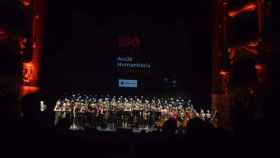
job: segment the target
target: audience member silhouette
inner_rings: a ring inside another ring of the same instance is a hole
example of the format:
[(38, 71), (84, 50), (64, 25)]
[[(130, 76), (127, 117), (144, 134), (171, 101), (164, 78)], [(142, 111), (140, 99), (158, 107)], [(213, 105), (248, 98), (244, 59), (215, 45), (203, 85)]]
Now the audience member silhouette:
[(22, 112), (23, 116), (22, 119), (25, 124), (26, 125), (30, 125), (34, 127), (38, 127), (40, 124), (40, 97), (38, 93), (30, 93), (32, 94), (28, 94), (22, 98), (21, 103), (22, 108)]
[(174, 119), (173, 118), (169, 118), (164, 124), (163, 129), (164, 134), (171, 135), (175, 134), (177, 127), (177, 121)]

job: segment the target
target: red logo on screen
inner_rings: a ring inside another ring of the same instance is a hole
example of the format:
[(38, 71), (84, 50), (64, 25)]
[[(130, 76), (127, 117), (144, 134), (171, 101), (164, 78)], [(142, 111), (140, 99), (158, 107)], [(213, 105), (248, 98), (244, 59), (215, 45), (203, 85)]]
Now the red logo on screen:
[(117, 40), (117, 46), (120, 48), (132, 48), (136, 49), (140, 48), (140, 46), (141, 42), (139, 37), (135, 36), (119, 36)]

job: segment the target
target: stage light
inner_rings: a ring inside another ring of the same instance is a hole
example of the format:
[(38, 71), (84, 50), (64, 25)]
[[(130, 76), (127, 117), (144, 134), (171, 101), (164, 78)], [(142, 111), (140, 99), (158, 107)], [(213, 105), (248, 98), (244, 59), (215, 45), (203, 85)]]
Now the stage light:
[(25, 7), (29, 7), (31, 4), (31, 0), (20, 0), (20, 1)]
[(254, 54), (252, 55), (257, 55), (258, 53), (257, 49), (244, 46), (245, 47), (241, 47), (244, 49), (249, 53)]
[(256, 64), (255, 67), (256, 70), (263, 70), (263, 65), (259, 64)]
[(32, 47), (33, 48), (35, 49), (37, 46), (36, 42), (33, 42)]
[(246, 5), (242, 8), (238, 10), (233, 11), (229, 11), (228, 13), (228, 17), (229, 16), (233, 18), (237, 15), (241, 13), (250, 12), (254, 11), (256, 8), (257, 7), (255, 3), (250, 3)]
[(24, 96), (28, 94), (39, 92), (39, 87), (33, 86), (22, 86), (21, 89), (21, 96)]
[(219, 74), (223, 76), (225, 76), (229, 73), (227, 71), (223, 70), (221, 70)]
[(27, 46), (26, 47), (28, 40), (26, 37), (19, 37), (19, 42), (18, 40), (20, 49), (25, 49)]
[(240, 12), (237, 11), (231, 11), (228, 13), (228, 17), (229, 16), (233, 18)]
[(256, 8), (256, 4), (252, 3), (249, 4), (247, 4), (243, 9), (242, 7), (242, 12), (250, 12), (255, 10)]
[(32, 59), (32, 52), (31, 47), (32, 47), (29, 39), (23, 36), (19, 36), (18, 39), (18, 44), (17, 48), (18, 48), (17, 52), (20, 56), (21, 60), (25, 62), (26, 63), (30, 62)]
[(257, 42), (249, 42), (248, 45), (250, 47), (254, 47), (258, 46), (259, 43)]
[(227, 51), (229, 55), (228, 54), (228, 59), (232, 61), (236, 55), (237, 49), (235, 48), (228, 48)]
[(33, 70), (33, 64), (31, 63), (23, 63), (23, 73), (22, 71), (23, 75), (23, 81), (24, 85), (28, 85), (31, 84), (32, 80)]

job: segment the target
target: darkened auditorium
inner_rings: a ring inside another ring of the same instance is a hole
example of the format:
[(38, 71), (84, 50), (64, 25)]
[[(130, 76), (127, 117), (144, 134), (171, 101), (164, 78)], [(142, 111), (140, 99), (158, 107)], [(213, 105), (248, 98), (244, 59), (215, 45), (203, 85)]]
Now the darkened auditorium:
[(272, 104), (272, 54), (278, 51), (272, 50), (272, 32), (271, 0), (189, 0), (181, 3), (158, 1), (102, 1), (80, 0), (76, 1), (64, 0), (0, 0), (0, 7), (0, 117), (1, 153), (10, 157), (106, 157), (111, 158), (174, 157), (250, 157), (254, 154), (270, 157), (264, 148), (270, 143), (270, 127), (264, 121)]

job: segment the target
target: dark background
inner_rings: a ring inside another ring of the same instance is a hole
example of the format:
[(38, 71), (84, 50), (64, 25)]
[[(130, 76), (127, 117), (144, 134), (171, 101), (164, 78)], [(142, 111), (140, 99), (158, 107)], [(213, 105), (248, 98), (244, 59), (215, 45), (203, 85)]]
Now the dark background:
[[(117, 76), (112, 65), (113, 56), (118, 53), (113, 44), (115, 37), (119, 35), (136, 34), (141, 40), (140, 54), (152, 62), (153, 69), (150, 71), (141, 71), (138, 73), (133, 73), (133, 76), (142, 78), (146, 81), (144, 89), (140, 89), (134, 94), (159, 95), (175, 94), (175, 93), (188, 95), (193, 98), (194, 102), (201, 105), (210, 105), (211, 75), (211, 31), (212, 27), (211, 23), (211, 3), (206, 1), (200, 2), (188, 2), (188, 5), (176, 4), (151, 3), (147, 4), (134, 2), (122, 2), (106, 4), (106, 2), (100, 3), (93, 3), (86, 0), (82, 0), (77, 3), (62, 0), (62, 1), (49, 0), (47, 4), (46, 16), (45, 39), (45, 45), (41, 78), (42, 86), (43, 91), (54, 95), (59, 95), (67, 91), (90, 91), (96, 93), (117, 93), (121, 91), (113, 89), (113, 78)], [(171, 81), (177, 79), (177, 88), (170, 89), (170, 83), (164, 84), (162, 81), (165, 76)]]

